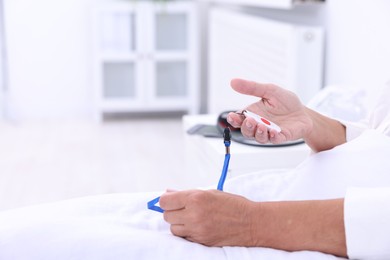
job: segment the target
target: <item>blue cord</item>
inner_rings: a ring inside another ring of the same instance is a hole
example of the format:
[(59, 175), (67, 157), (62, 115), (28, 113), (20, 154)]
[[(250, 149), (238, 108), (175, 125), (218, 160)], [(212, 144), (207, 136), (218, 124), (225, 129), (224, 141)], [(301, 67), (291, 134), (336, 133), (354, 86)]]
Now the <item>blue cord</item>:
[(229, 128), (227, 126), (224, 130), (223, 136), (224, 138), (224, 143), (226, 150), (225, 158), (223, 167), (220, 179), (218, 183), (217, 189), (221, 191), (223, 191), (224, 182), (225, 182), (227, 174), (230, 158), (230, 151), (231, 137), (231, 133)]
[(148, 209), (163, 213), (164, 211), (161, 207), (154, 205), (157, 204), (159, 201), (160, 197), (158, 197), (148, 202), (147, 205)]
[[(219, 180), (217, 188), (218, 190), (223, 191), (223, 187), (226, 179), (230, 158), (230, 153), (231, 135), (230, 130), (229, 128), (225, 128), (223, 136), (224, 138), (224, 142), (226, 150), (225, 159), (224, 158), (224, 163), (220, 179)], [(160, 207), (155, 205), (159, 202), (160, 197), (158, 197), (148, 202), (147, 205), (148, 209), (163, 213), (165, 211)]]
[(220, 179), (219, 180), (217, 188), (218, 190), (223, 191), (223, 187), (226, 179), (228, 169), (230, 158), (230, 153), (229, 153), (225, 154), (225, 156), (224, 163)]

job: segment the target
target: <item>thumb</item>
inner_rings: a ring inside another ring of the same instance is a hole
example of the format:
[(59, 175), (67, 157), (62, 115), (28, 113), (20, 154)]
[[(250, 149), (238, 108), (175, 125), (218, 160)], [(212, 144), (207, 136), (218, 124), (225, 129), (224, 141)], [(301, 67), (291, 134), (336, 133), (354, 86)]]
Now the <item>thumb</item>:
[(249, 81), (241, 79), (235, 79), (231, 80), (231, 86), (236, 92), (247, 95), (255, 96), (261, 98), (269, 98), (271, 94), (275, 91), (277, 87), (275, 85), (258, 83), (253, 81)]

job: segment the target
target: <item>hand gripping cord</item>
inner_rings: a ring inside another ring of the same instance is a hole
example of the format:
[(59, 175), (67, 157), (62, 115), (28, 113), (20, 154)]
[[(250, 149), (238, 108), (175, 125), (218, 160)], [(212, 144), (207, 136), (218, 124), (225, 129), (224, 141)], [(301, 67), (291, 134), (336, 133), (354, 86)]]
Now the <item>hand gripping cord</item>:
[[(223, 135), (224, 139), (224, 143), (226, 150), (223, 168), (222, 171), (218, 184), (217, 189), (221, 191), (223, 191), (223, 187), (226, 179), (230, 158), (230, 154), (231, 134), (230, 130), (227, 126), (224, 130), (224, 134)], [(148, 209), (163, 213), (165, 211), (160, 207), (155, 205), (159, 202), (160, 197), (158, 197), (148, 202), (147, 205)]]

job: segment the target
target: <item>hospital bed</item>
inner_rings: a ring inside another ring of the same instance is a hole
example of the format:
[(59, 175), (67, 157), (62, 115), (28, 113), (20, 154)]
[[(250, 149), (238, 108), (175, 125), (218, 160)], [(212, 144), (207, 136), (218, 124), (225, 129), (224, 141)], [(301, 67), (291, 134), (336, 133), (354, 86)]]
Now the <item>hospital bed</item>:
[[(162, 193), (140, 193), (136, 194), (112, 194), (80, 198), (0, 212), (0, 259), (173, 259), (311, 259), (343, 259), (334, 256), (312, 251), (289, 252), (267, 248), (223, 247), (206, 247), (172, 235), (167, 224), (163, 220), (161, 214), (147, 209), (146, 202)], [(266, 170), (236, 177), (227, 181), (225, 185), (225, 191), (242, 195), (254, 201), (324, 199), (344, 197), (347, 187), (354, 186), (372, 187), (390, 185), (389, 168), (387, 161), (390, 153), (390, 139), (374, 130), (364, 132), (362, 136), (344, 145), (339, 146), (334, 149), (312, 155), (293, 170)]]

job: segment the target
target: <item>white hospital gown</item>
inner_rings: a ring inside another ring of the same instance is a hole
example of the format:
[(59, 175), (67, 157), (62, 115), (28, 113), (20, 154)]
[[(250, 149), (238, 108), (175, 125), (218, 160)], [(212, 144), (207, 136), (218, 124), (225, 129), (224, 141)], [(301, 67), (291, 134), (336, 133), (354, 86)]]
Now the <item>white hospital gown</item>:
[[(349, 187), (346, 192), (344, 211), (348, 254), (351, 259), (390, 259), (390, 187), (373, 188), (357, 187)], [(379, 101), (369, 117), (368, 122), (358, 126), (346, 123), (347, 129), (347, 136), (348, 142), (361, 134), (365, 128), (375, 129), (390, 137), (390, 84), (388, 84), (384, 90)], [(389, 161), (383, 163), (390, 164), (390, 154), (388, 154)], [(366, 163), (371, 164), (368, 160)]]

